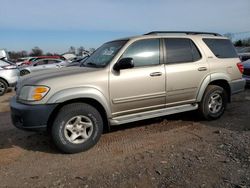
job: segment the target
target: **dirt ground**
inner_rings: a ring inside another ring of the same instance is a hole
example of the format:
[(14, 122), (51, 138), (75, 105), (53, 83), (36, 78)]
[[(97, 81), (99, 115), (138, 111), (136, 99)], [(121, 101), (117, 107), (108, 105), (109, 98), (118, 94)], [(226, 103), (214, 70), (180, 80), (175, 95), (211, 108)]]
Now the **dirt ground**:
[(49, 136), (44, 133), (25, 132), (17, 129), (11, 125), (8, 102), (13, 92), (8, 93), (0, 98), (0, 187), (116, 187), (217, 187), (230, 187), (241, 188), (250, 187), (250, 89), (246, 89), (246, 92), (233, 96), (233, 102), (229, 105), (223, 117), (215, 121), (204, 121), (198, 118), (195, 112), (183, 113), (129, 124), (113, 128), (111, 132), (104, 134), (98, 144), (87, 152), (71, 155), (60, 154), (52, 144)]

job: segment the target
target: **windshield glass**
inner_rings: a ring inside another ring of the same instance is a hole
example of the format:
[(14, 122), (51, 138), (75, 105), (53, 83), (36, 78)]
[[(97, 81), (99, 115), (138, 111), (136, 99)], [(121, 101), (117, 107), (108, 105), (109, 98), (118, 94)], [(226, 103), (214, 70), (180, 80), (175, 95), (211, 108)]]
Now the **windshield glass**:
[(10, 64), (2, 59), (0, 59), (0, 67), (5, 66), (9, 66)]
[(86, 60), (84, 63), (84, 66), (95, 67), (105, 67), (113, 58), (124, 45), (127, 41), (128, 40), (119, 40), (121, 41), (117, 41), (109, 42), (104, 44), (100, 47), (88, 58)]

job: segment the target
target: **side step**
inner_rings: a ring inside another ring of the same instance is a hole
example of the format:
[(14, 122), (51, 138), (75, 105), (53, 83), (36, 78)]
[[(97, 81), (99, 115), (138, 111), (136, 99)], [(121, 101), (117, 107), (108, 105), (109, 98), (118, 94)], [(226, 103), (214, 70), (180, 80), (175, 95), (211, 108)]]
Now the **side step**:
[(118, 125), (133, 122), (141, 120), (153, 118), (168, 115), (182, 112), (195, 110), (198, 109), (198, 104), (185, 104), (187, 105), (183, 105), (172, 107), (162, 109), (152, 110), (154, 111), (149, 111), (133, 114), (121, 116), (110, 119), (110, 124), (113, 125)]

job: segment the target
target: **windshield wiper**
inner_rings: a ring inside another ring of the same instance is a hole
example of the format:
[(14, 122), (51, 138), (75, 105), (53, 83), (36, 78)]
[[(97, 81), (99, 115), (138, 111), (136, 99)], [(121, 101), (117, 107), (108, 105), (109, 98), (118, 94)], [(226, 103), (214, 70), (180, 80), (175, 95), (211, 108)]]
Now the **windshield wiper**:
[(92, 67), (100, 67), (98, 65), (92, 62), (89, 62), (85, 64), (84, 62), (84, 65), (88, 65)]

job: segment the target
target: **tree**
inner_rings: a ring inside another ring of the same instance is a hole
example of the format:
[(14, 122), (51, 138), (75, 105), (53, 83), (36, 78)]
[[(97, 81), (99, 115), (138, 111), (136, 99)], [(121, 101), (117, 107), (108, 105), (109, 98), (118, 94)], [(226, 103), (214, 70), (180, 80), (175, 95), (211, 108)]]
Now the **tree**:
[(234, 38), (234, 34), (232, 33), (227, 33), (225, 34), (223, 35), (231, 40)]
[(43, 51), (38, 47), (34, 47), (31, 52), (30, 55), (31, 56), (39, 56), (43, 55)]
[(72, 46), (70, 47), (68, 52), (71, 53), (76, 54), (76, 50), (75, 47)]
[(238, 47), (242, 47), (243, 45), (242, 40), (239, 40), (235, 42), (234, 45)]
[(85, 49), (83, 46), (80, 46), (77, 50), (77, 55), (82, 56), (83, 56)]
[(89, 52), (90, 54), (94, 52), (95, 50), (95, 48), (89, 48)]

